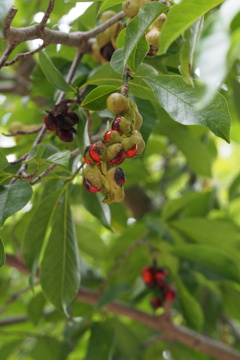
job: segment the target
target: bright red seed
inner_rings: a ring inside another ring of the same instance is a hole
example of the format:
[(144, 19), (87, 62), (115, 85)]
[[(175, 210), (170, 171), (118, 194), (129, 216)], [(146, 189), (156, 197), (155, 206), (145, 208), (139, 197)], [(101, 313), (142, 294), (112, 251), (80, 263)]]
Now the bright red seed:
[(84, 162), (88, 164), (92, 163), (92, 161), (87, 159), (88, 158), (84, 157)]
[(142, 277), (144, 281), (147, 285), (152, 285), (154, 282), (154, 268), (152, 267), (144, 267), (142, 270)]
[(89, 150), (89, 154), (93, 161), (94, 160), (96, 162), (100, 162), (101, 160), (100, 156), (98, 155), (100, 155), (100, 151), (98, 147), (97, 148), (97, 144), (93, 144), (90, 148)]
[(109, 161), (109, 163), (114, 164), (112, 165), (117, 165), (122, 163), (123, 162), (125, 158), (125, 154), (123, 150), (120, 150), (120, 151), (117, 156)]
[(95, 187), (90, 183), (88, 179), (84, 178), (83, 183), (83, 185), (87, 191), (91, 193), (95, 193), (101, 191), (101, 189)]
[(176, 294), (175, 290), (173, 288), (169, 287), (166, 292), (165, 295), (165, 299), (171, 302), (175, 300)]
[(114, 130), (118, 132), (119, 132), (120, 129), (119, 129), (121, 118), (122, 117), (118, 117), (114, 119), (112, 123), (112, 130)]
[(129, 150), (125, 153), (126, 158), (130, 158), (132, 157), (136, 154), (137, 150), (137, 144), (133, 144), (135, 145)]
[(112, 130), (108, 130), (104, 135), (104, 142), (107, 143), (109, 142), (112, 134)]

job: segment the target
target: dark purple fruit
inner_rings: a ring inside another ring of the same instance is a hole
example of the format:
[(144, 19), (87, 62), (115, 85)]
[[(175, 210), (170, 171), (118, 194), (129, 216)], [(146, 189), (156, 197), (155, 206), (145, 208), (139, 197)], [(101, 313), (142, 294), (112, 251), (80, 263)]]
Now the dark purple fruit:
[(60, 139), (61, 140), (64, 142), (69, 142), (73, 141), (74, 137), (74, 136), (73, 132), (69, 129), (61, 129), (57, 131), (56, 134)]
[(118, 168), (115, 168), (114, 178), (116, 182), (119, 186), (122, 186), (126, 181), (126, 179), (124, 171), (120, 168), (116, 167)]
[(44, 118), (44, 123), (47, 129), (54, 131), (58, 129), (58, 123), (55, 117), (54, 117), (49, 113), (47, 113)]

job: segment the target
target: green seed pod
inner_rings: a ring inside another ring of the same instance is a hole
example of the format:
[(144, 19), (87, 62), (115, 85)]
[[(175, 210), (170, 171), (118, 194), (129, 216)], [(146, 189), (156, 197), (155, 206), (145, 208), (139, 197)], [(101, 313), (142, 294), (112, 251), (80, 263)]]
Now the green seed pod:
[(131, 137), (137, 145), (137, 151), (135, 155), (136, 156), (140, 155), (144, 150), (145, 148), (145, 143), (140, 132), (136, 130), (133, 133), (133, 135)]
[(83, 176), (95, 187), (101, 189), (103, 188), (102, 176), (97, 166), (90, 164), (88, 164), (85, 168), (83, 172)]
[(108, 11), (104, 11), (101, 16), (100, 19), (101, 22), (103, 23), (110, 19), (111, 18), (116, 15), (116, 12), (111, 10), (106, 10)]
[(115, 143), (115, 144), (108, 146), (106, 150), (107, 161), (109, 161), (115, 158), (119, 153), (122, 149), (122, 147), (121, 143)]
[(146, 36), (145, 36), (148, 43), (148, 44), (153, 46), (159, 48), (159, 43), (160, 31), (156, 28), (155, 27), (153, 28), (148, 32), (147, 32)]
[(101, 202), (108, 204), (115, 203), (119, 203), (123, 201), (125, 196), (124, 190), (123, 187), (117, 187), (119, 188), (113, 191), (105, 192), (105, 197), (103, 201)]
[[(108, 204), (113, 203), (118, 203), (123, 201), (125, 196), (124, 190), (123, 190), (122, 186), (125, 181), (125, 175), (123, 171), (119, 168), (115, 167), (111, 167), (108, 171), (106, 175), (106, 179), (108, 186), (107, 188), (103, 189), (103, 190), (105, 194), (105, 198), (103, 202)], [(117, 173), (120, 172), (120, 174)], [(120, 184), (117, 183), (119, 182)]]
[(140, 129), (140, 128), (142, 125), (143, 119), (140, 113), (139, 112), (137, 113), (136, 114), (134, 128), (136, 130)]
[(107, 146), (117, 143), (121, 143), (122, 137), (118, 131), (112, 130), (108, 130), (104, 135), (104, 142), (105, 142)]
[(107, 99), (107, 107), (110, 112), (117, 115), (121, 115), (127, 112), (129, 108), (129, 102), (128, 98), (123, 95), (119, 93), (112, 93)]
[(149, 29), (150, 30), (154, 28), (158, 29), (160, 31), (167, 18), (167, 17), (164, 13), (162, 14), (156, 19), (155, 20), (150, 26)]
[(135, 138), (133, 135), (129, 137), (125, 137), (122, 141), (122, 147), (125, 153), (129, 151), (131, 149), (132, 149), (135, 143)]
[(125, 15), (130, 17), (131, 18), (135, 17), (138, 13), (141, 5), (140, 0), (127, 0), (129, 1), (124, 1), (122, 4), (122, 10), (124, 11)]

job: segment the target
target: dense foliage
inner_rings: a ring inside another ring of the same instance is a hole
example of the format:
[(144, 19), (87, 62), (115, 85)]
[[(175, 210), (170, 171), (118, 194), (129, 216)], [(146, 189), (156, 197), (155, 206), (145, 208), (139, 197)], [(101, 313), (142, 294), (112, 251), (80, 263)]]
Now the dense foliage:
[[(240, 359), (240, 254), (240, 173), (239, 169), (240, 63), (240, 4), (238, 0), (127, 1), (111, 0), (93, 2), (82, 15), (76, 15), (79, 2), (71, 1), (2, 0), (0, 6), (1, 41), (0, 80), (0, 183), (0, 314), (0, 360), (28, 359), (141, 360), (163, 359), (168, 360), (194, 359), (199, 360), (223, 359), (228, 360)], [(121, 93), (124, 104), (117, 111), (110, 99)]]

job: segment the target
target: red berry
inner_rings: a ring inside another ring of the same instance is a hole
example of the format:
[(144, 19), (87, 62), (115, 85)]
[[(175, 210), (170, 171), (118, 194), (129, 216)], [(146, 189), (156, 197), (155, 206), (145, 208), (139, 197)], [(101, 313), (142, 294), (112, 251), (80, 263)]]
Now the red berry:
[(97, 145), (98, 144), (94, 144), (90, 147), (89, 152), (89, 154), (93, 161), (94, 160), (96, 162), (100, 162), (101, 160), (100, 155), (99, 157), (100, 153), (100, 150)]
[(120, 131), (119, 127), (120, 125), (121, 117), (118, 117), (114, 119), (112, 123), (112, 130), (118, 131), (118, 132)]
[(157, 310), (155, 309), (159, 309), (158, 308), (163, 306), (163, 301), (162, 299), (158, 297), (155, 297), (151, 299), (151, 304), (153, 308), (153, 309)]
[(56, 119), (57, 118), (55, 118), (49, 113), (45, 115), (44, 120), (45, 125), (47, 129), (52, 130), (54, 131), (58, 129), (58, 123)]
[(112, 165), (117, 165), (121, 164), (124, 160), (125, 158), (125, 154), (123, 150), (120, 150), (120, 151), (117, 156), (109, 161), (109, 163), (114, 164)]
[(126, 182), (126, 179), (124, 171), (120, 168), (115, 168), (114, 178), (117, 184), (121, 186)]
[(143, 280), (146, 284), (146, 285), (150, 286), (154, 285), (154, 268), (152, 267), (144, 267), (142, 270), (142, 276)]
[(135, 143), (133, 147), (125, 153), (126, 158), (130, 158), (132, 157), (136, 154), (137, 150), (137, 144)]
[(171, 302), (175, 300), (176, 294), (176, 293), (175, 289), (174, 289), (170, 287), (166, 290), (165, 294), (165, 298), (166, 300)]
[(56, 134), (60, 139), (61, 140), (64, 142), (69, 142), (73, 141), (74, 137), (74, 136), (73, 132), (69, 129), (61, 129), (57, 131)]
[(112, 134), (112, 130), (108, 130), (105, 134), (104, 137), (104, 141), (105, 143), (109, 142)]
[(95, 187), (90, 183), (88, 179), (84, 178), (83, 183), (83, 185), (87, 191), (91, 193), (95, 193), (101, 191), (101, 189)]
[(84, 151), (84, 156), (83, 154), (84, 158), (84, 162), (88, 164), (91, 163), (92, 163), (92, 161), (89, 154), (89, 150), (91, 146), (90, 145), (86, 147)]

